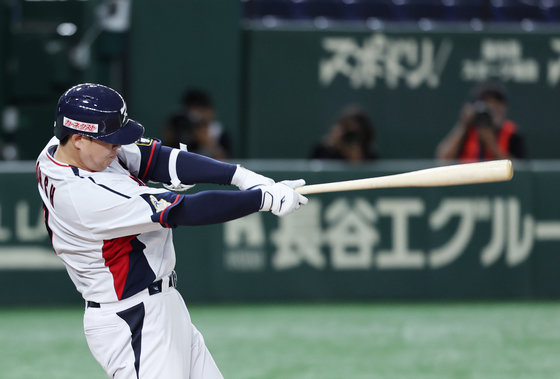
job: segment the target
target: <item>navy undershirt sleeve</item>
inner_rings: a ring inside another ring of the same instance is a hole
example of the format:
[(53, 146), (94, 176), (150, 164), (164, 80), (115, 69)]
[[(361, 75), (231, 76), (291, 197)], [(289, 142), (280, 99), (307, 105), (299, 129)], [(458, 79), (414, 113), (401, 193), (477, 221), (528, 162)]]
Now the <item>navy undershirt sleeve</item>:
[(189, 195), (183, 195), (182, 201), (170, 210), (167, 220), (168, 223), (174, 225), (203, 225), (220, 223), (236, 219), (258, 211), (260, 208), (262, 195), (260, 188), (255, 190), (239, 191), (204, 191), (197, 194)]
[[(183, 184), (209, 183), (227, 185), (231, 184), (231, 180), (237, 168), (236, 165), (223, 162), (201, 155), (185, 151), (181, 151), (178, 155), (176, 165), (177, 175)], [(153, 165), (148, 180), (163, 183), (169, 183), (171, 179), (169, 173), (169, 159), (172, 148), (165, 146), (160, 146), (156, 161), (152, 163)]]

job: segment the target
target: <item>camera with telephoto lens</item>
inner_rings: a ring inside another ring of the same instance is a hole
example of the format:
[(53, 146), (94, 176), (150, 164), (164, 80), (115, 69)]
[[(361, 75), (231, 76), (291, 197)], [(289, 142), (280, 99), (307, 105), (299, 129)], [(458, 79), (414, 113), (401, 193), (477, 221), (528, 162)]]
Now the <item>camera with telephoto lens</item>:
[(493, 119), (491, 111), (488, 107), (484, 101), (477, 101), (473, 103), (474, 113), (472, 124), (478, 127), (488, 127), (493, 125)]

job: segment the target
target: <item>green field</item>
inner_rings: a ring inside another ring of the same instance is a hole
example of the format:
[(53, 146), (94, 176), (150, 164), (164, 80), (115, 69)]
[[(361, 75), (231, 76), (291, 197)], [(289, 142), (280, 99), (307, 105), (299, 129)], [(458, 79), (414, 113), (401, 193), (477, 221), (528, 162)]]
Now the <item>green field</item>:
[[(209, 347), (226, 378), (293, 378), (316, 379), (363, 378), (560, 378), (560, 303), (509, 302), (505, 303), (444, 303), (265, 305), (199, 305), (190, 307), (193, 320), (203, 334)], [(105, 378), (105, 374), (90, 355), (82, 331), (82, 308), (51, 309), (0, 309), (0, 378), (52, 378)]]

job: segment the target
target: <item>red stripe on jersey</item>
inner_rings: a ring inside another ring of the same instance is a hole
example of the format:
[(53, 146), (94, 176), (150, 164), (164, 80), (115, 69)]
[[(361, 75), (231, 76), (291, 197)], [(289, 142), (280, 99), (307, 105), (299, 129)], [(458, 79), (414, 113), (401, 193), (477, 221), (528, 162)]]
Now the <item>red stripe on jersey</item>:
[(134, 181), (138, 183), (139, 186), (146, 186), (146, 184), (139, 179), (132, 175), (129, 175), (130, 178), (134, 180)]
[(69, 165), (67, 165), (59, 163), (56, 161), (55, 161), (53, 157), (52, 157), (47, 153), (46, 152), (46, 156), (55, 164), (62, 167), (72, 167)]
[(165, 227), (169, 228), (170, 226), (166, 223), (163, 222), (163, 219), (164, 213), (168, 211), (173, 205), (177, 203), (180, 197), (180, 195), (177, 195), (175, 201), (163, 210), (160, 215), (160, 224), (161, 224)]
[(115, 291), (119, 300), (121, 300), (124, 289), (129, 270), (129, 254), (132, 250), (132, 246), (130, 242), (138, 235), (132, 235), (103, 241), (102, 255), (105, 260), (105, 264), (109, 269), (113, 277)]
[(144, 180), (149, 170), (150, 165), (154, 154), (155, 148), (157, 144), (157, 140), (156, 142), (155, 139), (151, 150), (149, 159), (148, 160), (145, 171), (143, 175), (143, 176), (139, 179)]

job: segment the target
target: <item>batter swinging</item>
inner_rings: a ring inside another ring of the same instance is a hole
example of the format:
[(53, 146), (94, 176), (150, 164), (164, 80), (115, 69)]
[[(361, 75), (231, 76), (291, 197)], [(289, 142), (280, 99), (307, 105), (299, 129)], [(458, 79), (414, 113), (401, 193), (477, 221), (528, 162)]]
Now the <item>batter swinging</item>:
[[(63, 262), (72, 281), (85, 300), (84, 329), (90, 351), (111, 378), (223, 378), (206, 346), (202, 336), (192, 323), (183, 299), (176, 289), (175, 256), (171, 229), (179, 225), (201, 225), (228, 221), (259, 211), (269, 211), (278, 216), (287, 215), (308, 201), (293, 189), (305, 184), (303, 180), (275, 182), (271, 179), (236, 165), (221, 162), (185, 151), (162, 146), (158, 140), (142, 138), (144, 127), (128, 117), (125, 101), (116, 90), (97, 84), (81, 84), (71, 88), (60, 97), (57, 107), (54, 134), (37, 159), (36, 170), (39, 192), (43, 202), (46, 226), (55, 252)], [(144, 185), (148, 181), (159, 182), (178, 187), (198, 183), (233, 184), (242, 191), (205, 191), (192, 195), (185, 195)]]

